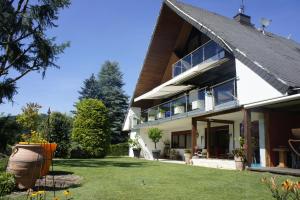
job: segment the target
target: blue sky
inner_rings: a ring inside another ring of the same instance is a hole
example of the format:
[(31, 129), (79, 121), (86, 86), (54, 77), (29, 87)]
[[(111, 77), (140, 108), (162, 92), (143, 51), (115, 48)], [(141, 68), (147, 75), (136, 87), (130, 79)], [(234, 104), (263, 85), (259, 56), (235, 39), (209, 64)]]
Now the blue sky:
[[(48, 32), (50, 36), (57, 36), (57, 42), (67, 41), (71, 41), (71, 47), (66, 50), (60, 57), (58, 63), (62, 69), (49, 69), (43, 81), (40, 74), (32, 73), (18, 82), (18, 93), (14, 99), (14, 103), (6, 103), (0, 105), (0, 112), (15, 114), (20, 113), (22, 107), (28, 102), (36, 102), (43, 106), (42, 112), (46, 112), (49, 106), (54, 111), (68, 112), (73, 109), (74, 102), (78, 100), (78, 93), (83, 81), (93, 73), (98, 73), (101, 65), (104, 61), (109, 60), (118, 61), (124, 76), (125, 85), (124, 89), (129, 96), (132, 95), (150, 40), (161, 5), (161, 0), (73, 0), (69, 9), (63, 10), (57, 23), (59, 27)], [(262, 16), (273, 20), (268, 30), (283, 36), (288, 36), (290, 33), (293, 40), (300, 41), (300, 16), (299, 12), (300, 4), (300, 0), (246, 0), (246, 13), (252, 16), (252, 22), (259, 26), (259, 20)], [(214, 12), (230, 17), (234, 16), (237, 13), (241, 0), (228, 0), (224, 1), (216, 0), (182, 0), (184, 2), (207, 9)]]

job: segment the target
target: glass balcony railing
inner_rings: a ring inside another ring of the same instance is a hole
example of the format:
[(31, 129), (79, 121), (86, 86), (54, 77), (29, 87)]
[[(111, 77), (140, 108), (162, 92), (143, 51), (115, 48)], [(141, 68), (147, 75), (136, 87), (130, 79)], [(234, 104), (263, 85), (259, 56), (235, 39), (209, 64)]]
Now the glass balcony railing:
[[(140, 119), (136, 123), (140, 124), (149, 122), (153, 122), (159, 120), (177, 118), (186, 115), (184, 114), (204, 113), (209, 111), (214, 110), (222, 109), (232, 107), (237, 105), (236, 88), (236, 79), (234, 78), (218, 84), (213, 86), (209, 88), (199, 89), (195, 89), (184, 95), (171, 100), (150, 108), (142, 111)], [(206, 103), (208, 103), (208, 107), (206, 107)], [(213, 107), (209, 107), (210, 104)]]
[(201, 63), (207, 62), (213, 60), (219, 60), (225, 57), (225, 53), (224, 49), (219, 46), (218, 44), (211, 40), (210, 41), (201, 46), (175, 63), (173, 65), (173, 77), (175, 77), (184, 72)]
[(234, 79), (215, 85), (211, 90), (212, 90), (214, 106), (215, 109), (225, 107), (231, 106), (237, 102), (236, 87), (236, 80)]

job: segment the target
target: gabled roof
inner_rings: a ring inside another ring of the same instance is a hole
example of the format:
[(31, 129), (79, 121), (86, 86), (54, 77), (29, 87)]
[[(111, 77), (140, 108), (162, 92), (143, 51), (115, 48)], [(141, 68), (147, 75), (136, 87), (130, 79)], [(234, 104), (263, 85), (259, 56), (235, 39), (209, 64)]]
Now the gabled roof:
[(187, 21), (199, 30), (207, 35), (225, 48), (233, 53), (233, 55), (254, 71), (262, 78), (282, 93), (286, 93), (290, 87), (300, 87), (300, 45), (294, 41), (271, 33), (262, 34), (262, 32), (250, 26), (245, 26), (234, 20), (209, 11), (179, 2), (172, 0), (166, 0), (165, 4), (186, 21)]
[(262, 78), (279, 91), (284, 94), (290, 89), (296, 87), (300, 87), (300, 44), (292, 40), (281, 37), (271, 33), (262, 34), (262, 32), (253, 27), (249, 26), (243, 25), (233, 19), (193, 6), (173, 0), (165, 0), (162, 5), (155, 29), (152, 36), (144, 62), (132, 99), (131, 104), (138, 107), (142, 106), (143, 104), (133, 102), (134, 98), (143, 94), (149, 91), (158, 85), (163, 83), (163, 76), (175, 46), (177, 38), (180, 33), (181, 27), (185, 24), (189, 24), (196, 28), (216, 42), (225, 49), (233, 54), (238, 59), (250, 68)]

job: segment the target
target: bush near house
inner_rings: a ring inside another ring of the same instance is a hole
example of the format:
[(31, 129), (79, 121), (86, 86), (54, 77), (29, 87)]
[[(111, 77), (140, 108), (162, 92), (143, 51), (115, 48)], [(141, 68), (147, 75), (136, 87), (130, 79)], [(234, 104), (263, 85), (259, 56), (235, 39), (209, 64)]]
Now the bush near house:
[(76, 104), (76, 112), (73, 125), (72, 137), (73, 141), (78, 143), (82, 148), (86, 152), (87, 152), (90, 157), (97, 157), (101, 158), (106, 156), (108, 152), (109, 148), (110, 140), (110, 130), (108, 116), (108, 112), (104, 104), (100, 100), (94, 99), (84, 99)]
[(127, 142), (125, 143), (114, 144), (110, 145), (110, 148), (109, 155), (114, 156), (127, 156), (129, 151), (129, 146)]

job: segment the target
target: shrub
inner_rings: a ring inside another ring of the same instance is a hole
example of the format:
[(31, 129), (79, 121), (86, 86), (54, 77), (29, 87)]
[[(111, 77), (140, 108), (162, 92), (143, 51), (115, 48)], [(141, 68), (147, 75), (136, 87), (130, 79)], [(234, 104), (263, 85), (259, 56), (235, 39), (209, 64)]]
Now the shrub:
[(2, 172), (6, 170), (7, 165), (8, 161), (8, 157), (3, 154), (0, 154), (0, 172)]
[(9, 173), (4, 172), (0, 172), (0, 196), (3, 196), (8, 194), (12, 192), (15, 186), (15, 180), (13, 175)]
[(117, 144), (114, 144), (110, 145), (110, 148), (109, 155), (114, 156), (127, 156), (129, 151), (129, 147), (128, 143), (121, 143)]
[(72, 142), (71, 145), (70, 154), (70, 158), (88, 158), (88, 153), (84, 150), (82, 146), (76, 142)]
[[(72, 118), (66, 115), (59, 112), (52, 112), (49, 118), (49, 122), (48, 133), (49, 142), (53, 142), (57, 144), (57, 147), (55, 155), (56, 157), (67, 158), (68, 158), (70, 154), (71, 142), (71, 140)], [(47, 120), (44, 121), (46, 128), (47, 126)]]
[(94, 99), (84, 99), (76, 104), (76, 112), (73, 125), (72, 137), (73, 141), (77, 142), (78, 144), (82, 146), (82, 149), (88, 153), (90, 157), (105, 157), (109, 149), (110, 139), (110, 130), (108, 118), (107, 110), (104, 104), (100, 100)]

